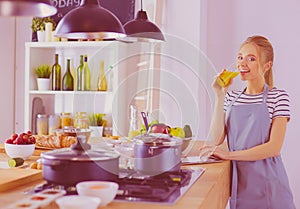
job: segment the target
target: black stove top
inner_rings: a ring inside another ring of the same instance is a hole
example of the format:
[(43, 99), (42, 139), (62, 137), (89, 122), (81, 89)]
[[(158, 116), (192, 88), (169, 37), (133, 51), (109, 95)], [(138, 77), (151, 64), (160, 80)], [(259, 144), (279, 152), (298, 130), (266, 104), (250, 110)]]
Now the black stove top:
[[(123, 170), (120, 171), (119, 178), (114, 181), (119, 184), (119, 188), (116, 196), (115, 201), (137, 202), (148, 203), (152, 203), (167, 204), (171, 205), (176, 203), (182, 196), (203, 173), (205, 169), (197, 167), (191, 167), (187, 169), (182, 169), (178, 172), (167, 172), (159, 175), (153, 176), (149, 176), (137, 173), (133, 171)], [(68, 186), (58, 185), (47, 183), (35, 188), (36, 193), (45, 189), (53, 188), (66, 190), (68, 195), (73, 194), (77, 194), (75, 186)]]

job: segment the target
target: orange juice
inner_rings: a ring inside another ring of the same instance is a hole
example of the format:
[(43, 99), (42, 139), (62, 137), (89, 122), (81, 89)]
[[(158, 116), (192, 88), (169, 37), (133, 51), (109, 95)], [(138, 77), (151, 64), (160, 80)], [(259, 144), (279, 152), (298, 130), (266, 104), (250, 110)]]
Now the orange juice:
[(219, 76), (217, 79), (218, 84), (223, 87), (226, 87), (229, 83), (231, 79), (236, 77), (239, 73), (238, 71), (236, 72), (227, 71), (226, 68)]
[(95, 186), (91, 186), (88, 188), (93, 189), (104, 189), (109, 187), (106, 185), (93, 185)]

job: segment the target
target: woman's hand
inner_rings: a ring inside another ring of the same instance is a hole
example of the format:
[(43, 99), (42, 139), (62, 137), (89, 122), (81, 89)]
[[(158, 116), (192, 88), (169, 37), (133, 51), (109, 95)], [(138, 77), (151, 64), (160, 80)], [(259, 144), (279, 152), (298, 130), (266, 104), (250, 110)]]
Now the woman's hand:
[(228, 151), (226, 151), (219, 147), (214, 145), (205, 145), (199, 148), (200, 153), (199, 156), (201, 160), (205, 161), (211, 156), (213, 156), (223, 160), (228, 160), (230, 152)]
[(219, 86), (221, 85), (217, 82), (219, 76), (226, 70), (224, 69), (223, 68), (222, 72), (221, 72), (215, 77), (213, 82), (212, 85), (214, 91), (217, 96), (225, 95), (228, 89), (228, 88), (232, 83), (232, 78), (229, 83), (226, 87)]

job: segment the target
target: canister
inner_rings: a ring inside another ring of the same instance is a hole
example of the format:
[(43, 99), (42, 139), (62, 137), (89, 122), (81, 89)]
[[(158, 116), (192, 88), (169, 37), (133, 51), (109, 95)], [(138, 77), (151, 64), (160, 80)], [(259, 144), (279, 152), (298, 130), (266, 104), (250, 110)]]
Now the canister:
[(36, 123), (36, 127), (37, 131), (36, 129), (38, 135), (47, 135), (48, 133), (48, 116), (45, 114), (37, 114)]
[(60, 119), (59, 115), (55, 114), (51, 115), (49, 115), (48, 122), (48, 132), (49, 134), (53, 134), (56, 132), (54, 131), (60, 128)]
[(62, 112), (61, 115), (60, 120), (61, 118), (61, 128), (63, 128), (67, 126), (69, 126), (67, 127), (73, 126), (73, 121), (72, 116), (70, 112)]
[(74, 127), (76, 128), (85, 129), (89, 128), (88, 121), (88, 117), (86, 112), (77, 112), (74, 119)]

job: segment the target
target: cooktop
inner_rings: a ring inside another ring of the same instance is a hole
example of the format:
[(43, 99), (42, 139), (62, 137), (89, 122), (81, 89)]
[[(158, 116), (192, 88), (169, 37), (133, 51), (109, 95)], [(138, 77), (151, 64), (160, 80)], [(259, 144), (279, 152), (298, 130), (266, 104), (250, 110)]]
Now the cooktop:
[[(162, 204), (173, 205), (181, 198), (200, 176), (204, 173), (205, 169), (200, 167), (187, 167), (176, 172), (167, 172), (154, 176), (145, 175), (132, 170), (120, 170), (119, 178), (114, 181), (119, 184), (119, 188), (116, 196), (114, 201), (135, 202), (141, 203)], [(45, 183), (36, 187), (34, 192), (39, 192), (46, 189), (52, 188), (65, 190), (68, 195), (77, 194), (76, 187), (72, 186), (57, 185), (49, 183)]]

